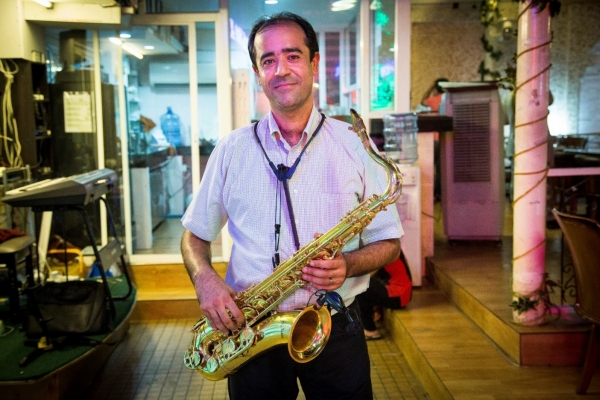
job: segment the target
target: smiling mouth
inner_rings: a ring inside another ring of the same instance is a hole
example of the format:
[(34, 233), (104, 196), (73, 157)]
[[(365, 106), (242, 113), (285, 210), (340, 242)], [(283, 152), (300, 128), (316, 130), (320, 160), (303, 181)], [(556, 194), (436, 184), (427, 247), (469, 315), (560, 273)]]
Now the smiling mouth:
[(277, 82), (274, 86), (275, 89), (286, 88), (296, 85), (296, 82), (286, 81), (282, 82)]

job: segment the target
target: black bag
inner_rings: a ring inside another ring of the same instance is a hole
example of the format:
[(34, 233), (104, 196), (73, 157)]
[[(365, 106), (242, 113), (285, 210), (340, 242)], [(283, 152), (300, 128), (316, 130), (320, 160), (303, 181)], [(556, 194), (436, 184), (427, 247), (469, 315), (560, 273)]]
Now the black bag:
[(91, 281), (71, 281), (62, 283), (48, 282), (43, 286), (32, 288), (29, 294), (27, 317), (24, 324), (27, 337), (38, 337), (45, 336), (54, 337), (74, 335), (91, 335), (105, 333), (110, 331), (114, 317), (106, 293), (103, 282)]

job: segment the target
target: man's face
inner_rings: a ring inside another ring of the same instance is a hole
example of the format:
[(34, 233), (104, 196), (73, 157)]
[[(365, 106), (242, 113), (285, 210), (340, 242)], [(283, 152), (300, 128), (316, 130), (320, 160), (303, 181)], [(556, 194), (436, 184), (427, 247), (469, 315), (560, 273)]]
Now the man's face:
[(272, 109), (286, 112), (297, 110), (309, 102), (312, 104), (312, 96), (313, 78), (318, 70), (319, 53), (317, 53), (311, 62), (308, 48), (304, 42), (304, 31), (294, 23), (271, 26), (256, 35), (255, 43), (257, 68), (254, 69), (259, 82), (271, 104)]

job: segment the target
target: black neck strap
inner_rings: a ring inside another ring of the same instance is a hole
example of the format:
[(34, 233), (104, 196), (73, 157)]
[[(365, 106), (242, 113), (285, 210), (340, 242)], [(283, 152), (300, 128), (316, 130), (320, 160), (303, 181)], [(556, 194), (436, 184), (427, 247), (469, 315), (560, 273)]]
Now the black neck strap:
[[(277, 168), (269, 158), (261, 142), (257, 132), (257, 128), (258, 122), (255, 123), (253, 129), (255, 137), (262, 150), (266, 160), (277, 179), (283, 184), (289, 216), (290, 218), (294, 242), (297, 251), (300, 247), (298, 235), (295, 222), (295, 218), (291, 201), (291, 197), (289, 193), (288, 181), (293, 175), (306, 149), (319, 132), (325, 120), (325, 115), (321, 113), (321, 119), (317, 127), (297, 158), (292, 167), (288, 167), (283, 164), (279, 164)], [(279, 264), (279, 246), (280, 224), (276, 220), (275, 227), (275, 255), (273, 260), (274, 268)]]
[(306, 149), (319, 132), (325, 120), (325, 115), (321, 112), (321, 119), (319, 123), (312, 136), (306, 144), (302, 150), (300, 154), (292, 166), (293, 167), (288, 167), (283, 164), (279, 164), (276, 168), (274, 163), (270, 160), (263, 146), (257, 133), (258, 122), (255, 123), (253, 129), (255, 137), (260, 146), (267, 161), (271, 169), (279, 181), (284, 182), (292, 177)]

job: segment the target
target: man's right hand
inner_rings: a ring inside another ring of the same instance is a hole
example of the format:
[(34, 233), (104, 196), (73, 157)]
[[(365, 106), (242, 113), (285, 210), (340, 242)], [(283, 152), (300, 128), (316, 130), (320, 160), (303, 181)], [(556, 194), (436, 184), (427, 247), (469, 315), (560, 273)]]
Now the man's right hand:
[(195, 283), (195, 287), (197, 295), (202, 311), (212, 327), (228, 335), (230, 331), (237, 331), (244, 322), (244, 315), (234, 301), (236, 292), (229, 286), (213, 271), (213, 273), (205, 273), (197, 276)]

